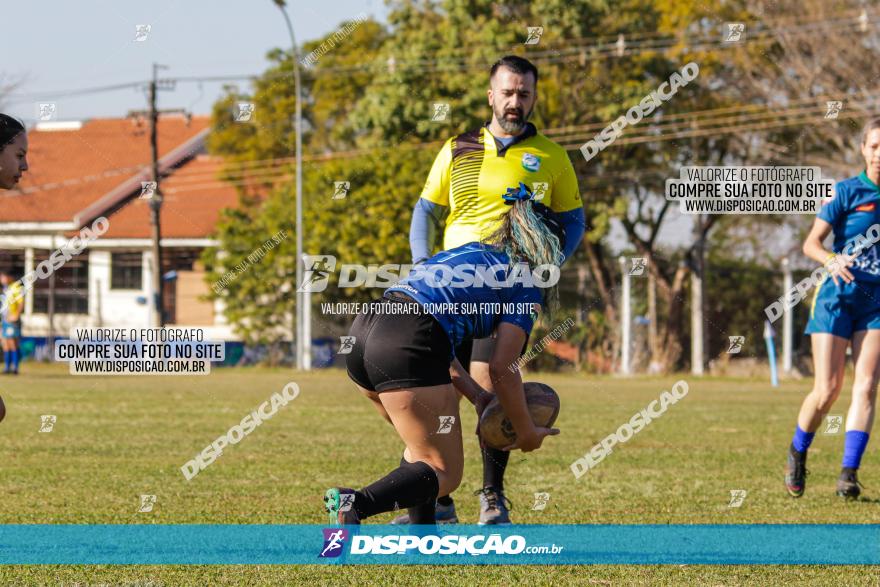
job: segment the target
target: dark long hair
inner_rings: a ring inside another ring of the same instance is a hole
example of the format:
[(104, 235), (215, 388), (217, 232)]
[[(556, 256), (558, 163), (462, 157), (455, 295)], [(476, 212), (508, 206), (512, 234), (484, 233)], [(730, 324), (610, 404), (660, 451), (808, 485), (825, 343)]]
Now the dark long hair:
[(19, 135), (25, 132), (25, 127), (21, 122), (10, 116), (0, 113), (0, 151), (15, 140)]

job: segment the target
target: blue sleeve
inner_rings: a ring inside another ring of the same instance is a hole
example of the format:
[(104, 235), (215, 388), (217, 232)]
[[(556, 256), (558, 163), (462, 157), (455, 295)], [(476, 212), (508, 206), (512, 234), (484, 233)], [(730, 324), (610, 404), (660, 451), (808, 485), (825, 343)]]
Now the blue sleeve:
[(585, 232), (585, 214), (583, 208), (578, 208), (566, 212), (558, 213), (565, 230), (566, 241), (564, 253), (565, 259), (568, 259), (577, 249), (580, 244)]
[(510, 296), (507, 305), (515, 311), (502, 313), (499, 322), (506, 322), (519, 327), (524, 331), (527, 337), (530, 335), (534, 325), (534, 319), (532, 314), (529, 310), (533, 305), (538, 306), (542, 306), (542, 295), (539, 289), (534, 287), (520, 287)]
[(430, 257), (440, 229), (440, 225), (447, 212), (447, 207), (429, 201), (420, 197), (413, 210), (410, 231), (410, 244), (413, 264), (419, 262)]
[(834, 225), (846, 211), (848, 208), (848, 192), (844, 186), (844, 182), (838, 182), (835, 186), (835, 195), (831, 200), (823, 204), (818, 213), (817, 217), (830, 224)]

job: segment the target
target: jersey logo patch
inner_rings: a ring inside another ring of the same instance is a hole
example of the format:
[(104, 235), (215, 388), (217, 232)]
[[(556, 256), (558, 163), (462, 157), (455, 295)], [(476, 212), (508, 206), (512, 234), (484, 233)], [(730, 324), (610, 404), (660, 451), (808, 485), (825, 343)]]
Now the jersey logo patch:
[(874, 211), (876, 206), (875, 203), (867, 203), (869, 204), (864, 204), (856, 207), (855, 210), (861, 212), (872, 212)]
[(522, 159), (522, 166), (528, 171), (533, 172), (537, 172), (540, 168), (541, 161), (539, 157), (530, 153), (524, 153)]

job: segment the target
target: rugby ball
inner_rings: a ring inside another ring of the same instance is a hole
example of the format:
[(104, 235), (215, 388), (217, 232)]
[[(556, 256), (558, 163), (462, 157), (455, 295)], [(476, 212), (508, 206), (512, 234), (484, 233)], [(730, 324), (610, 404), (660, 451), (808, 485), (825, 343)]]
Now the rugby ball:
[[(502, 449), (514, 443), (516, 439), (516, 434), (510, 421), (505, 415), (500, 402), (496, 395), (487, 406), (480, 417), (480, 434), (485, 443), (489, 446), (498, 449)], [(529, 412), (535, 425), (539, 427), (552, 427), (556, 420), (560, 407), (560, 400), (555, 391), (548, 385), (537, 382), (524, 382), (523, 387)]]

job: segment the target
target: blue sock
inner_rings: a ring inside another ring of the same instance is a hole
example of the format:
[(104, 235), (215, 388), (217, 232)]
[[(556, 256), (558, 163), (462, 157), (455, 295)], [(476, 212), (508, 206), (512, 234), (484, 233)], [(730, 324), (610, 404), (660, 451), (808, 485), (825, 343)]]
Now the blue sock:
[(860, 461), (868, 443), (869, 435), (867, 432), (854, 430), (846, 432), (845, 437), (844, 455), (842, 462), (842, 467), (847, 468), (858, 469), (860, 465)]
[(12, 350), (12, 354), (13, 370), (18, 373), (20, 363), (21, 353), (20, 349)]
[(806, 452), (810, 445), (816, 433), (808, 433), (804, 431), (797, 425), (792, 441), (792, 445), (797, 452)]
[(12, 352), (10, 351), (5, 351), (4, 353), (5, 371), (10, 371), (11, 364), (12, 358)]

